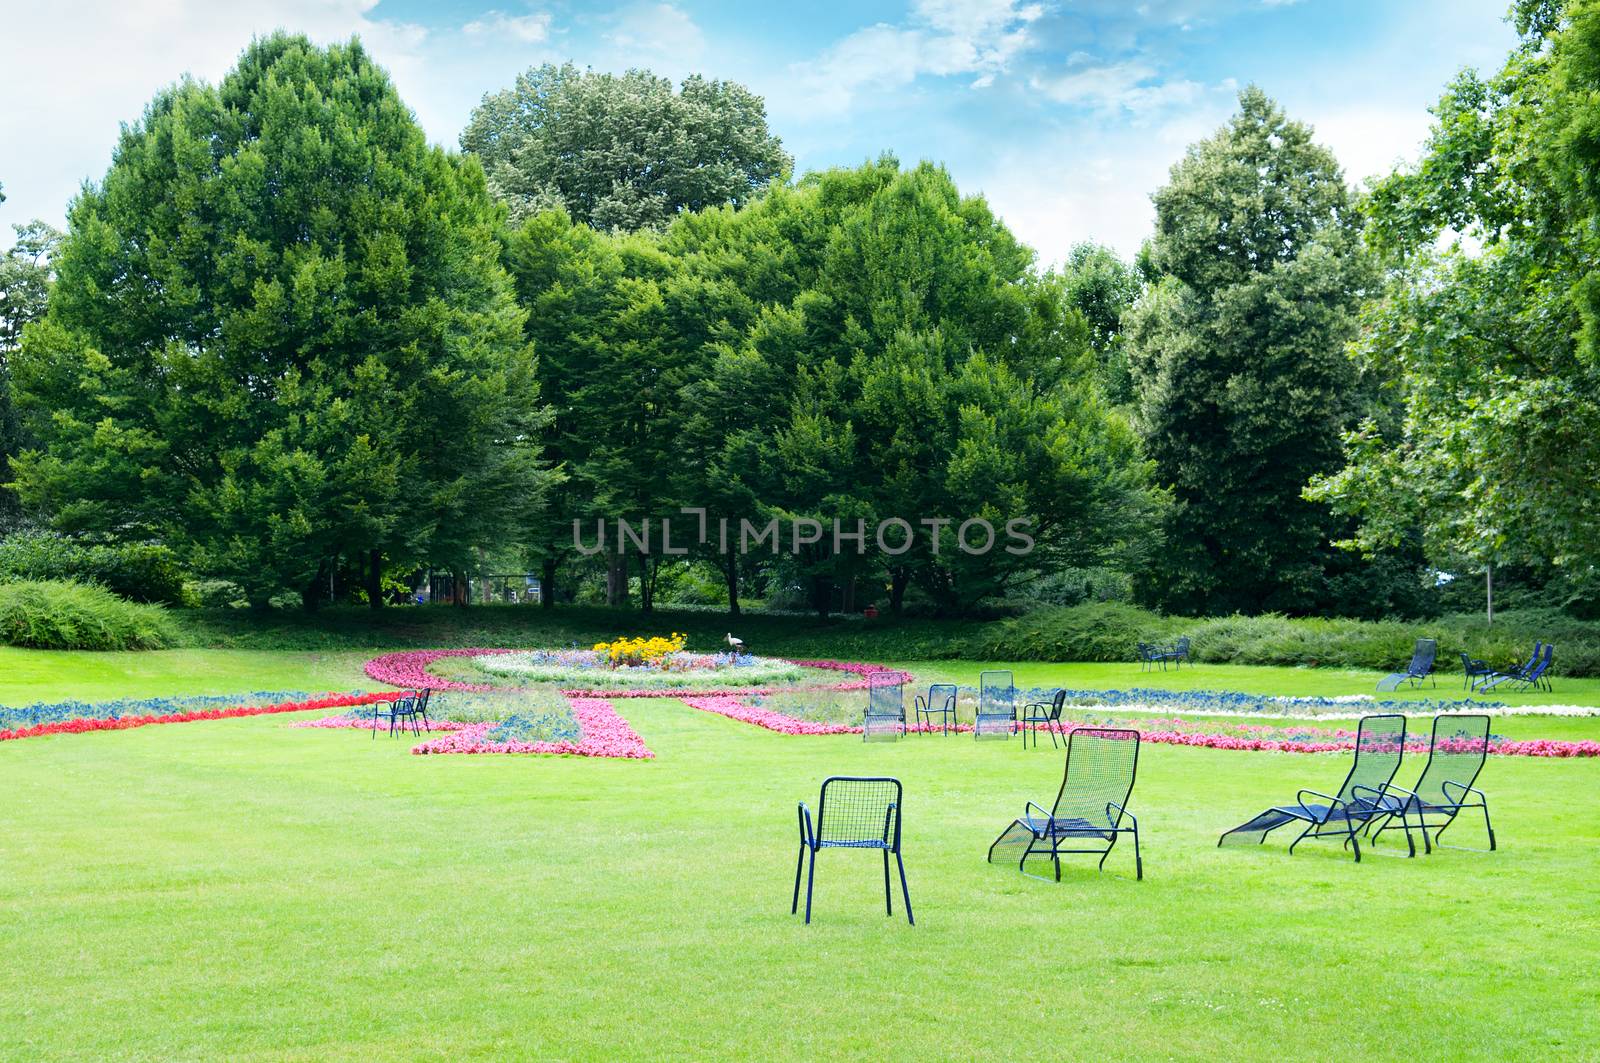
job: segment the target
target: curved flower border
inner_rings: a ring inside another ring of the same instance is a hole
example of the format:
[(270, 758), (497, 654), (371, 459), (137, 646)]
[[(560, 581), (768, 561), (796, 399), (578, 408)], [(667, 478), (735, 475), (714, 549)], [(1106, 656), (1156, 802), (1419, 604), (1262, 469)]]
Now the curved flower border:
[(570, 755), (619, 759), (653, 759), (654, 754), (606, 699), (571, 697), (569, 703), (580, 728), (581, 738), (575, 743), (567, 741), (551, 742), (493, 742), (486, 737), (498, 724), (494, 721), (462, 725), (452, 733), (425, 741), (410, 750), (419, 755), (451, 753), (484, 754), (529, 753)]
[(304, 700), (262, 705), (200, 710), (158, 715), (141, 715), (106, 718), (83, 717), (14, 729), (0, 730), (0, 741), (12, 740), (58, 734), (74, 734), (102, 731), (124, 730), (153, 725), (225, 719), (333, 708), (343, 708), (392, 701), (406, 692), (372, 692), (363, 694), (330, 694)]

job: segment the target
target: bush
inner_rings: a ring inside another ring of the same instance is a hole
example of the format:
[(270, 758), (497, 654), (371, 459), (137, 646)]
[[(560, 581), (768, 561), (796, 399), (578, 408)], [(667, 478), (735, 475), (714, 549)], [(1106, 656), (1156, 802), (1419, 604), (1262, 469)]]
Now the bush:
[(22, 532), (0, 541), (0, 582), (55, 580), (78, 580), (98, 583), (120, 596), (138, 602), (156, 602), (174, 605), (185, 605), (183, 573), (173, 552), (165, 546), (150, 544), (89, 544), (48, 532)]
[(1136, 643), (1183, 633), (1179, 628), (1192, 622), (1169, 618), (1128, 604), (1107, 602), (1067, 607), (1041, 609), (1018, 618), (987, 624), (971, 639), (964, 655), (977, 659), (998, 660), (1127, 661), (1135, 659)]
[(158, 649), (173, 644), (175, 637), (174, 625), (161, 606), (129, 602), (98, 586), (70, 581), (26, 581), (0, 585), (0, 642), (28, 648), (94, 650), (135, 650)]

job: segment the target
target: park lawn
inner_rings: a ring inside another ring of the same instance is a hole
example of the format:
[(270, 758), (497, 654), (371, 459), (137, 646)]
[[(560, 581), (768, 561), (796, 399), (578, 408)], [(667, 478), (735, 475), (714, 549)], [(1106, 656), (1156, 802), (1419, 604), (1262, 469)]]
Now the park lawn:
[[(1143, 828), (1146, 881), (1133, 881), (1131, 853), (1119, 847), (1099, 874), (1088, 857), (1069, 861), (1059, 886), (984, 863), (986, 846), (1028, 798), (1049, 801), (1060, 779), (1060, 754), (952, 736), (867, 745), (854, 737), (784, 737), (664, 700), (628, 700), (618, 707), (658, 755), (650, 762), (521, 757), (414, 757), (405, 742), (288, 727), (286, 717), (262, 717), (0, 743), (0, 764), (11, 798), (0, 846), (0, 1057), (113, 1059), (818, 1058), (966, 1059), (1044, 1053), (1071, 1058), (1590, 1058), (1600, 979), (1590, 948), (1600, 928), (1593, 892), (1600, 824), (1590, 815), (1600, 762), (1493, 758), (1484, 771), (1501, 851), (1404, 858), (1389, 844), (1356, 865), (1331, 842), (1218, 851), (1217, 833), (1303, 786), (1337, 786), (1345, 758), (1146, 746), (1131, 806)], [(906, 783), (905, 849), (917, 927), (882, 914), (880, 866), (872, 854), (829, 852), (820, 859), (814, 925), (788, 914), (795, 850), (794, 805), (831, 773), (894, 774)], [(1461, 822), (1457, 841), (1475, 844), (1482, 825)]]

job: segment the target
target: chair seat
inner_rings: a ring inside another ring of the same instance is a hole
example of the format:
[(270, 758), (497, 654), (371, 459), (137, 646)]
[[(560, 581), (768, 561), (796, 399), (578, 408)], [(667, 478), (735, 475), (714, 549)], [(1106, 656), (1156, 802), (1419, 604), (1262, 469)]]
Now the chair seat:
[(1097, 838), (1101, 840), (1109, 840), (1116, 834), (1109, 824), (1099, 825), (1080, 817), (1059, 817), (1047, 820), (1035, 817), (1025, 817), (1019, 821), (1038, 838)]
[(865, 840), (845, 840), (819, 841), (814, 848), (847, 848), (870, 849), (891, 849), (890, 843), (885, 841), (873, 839)]

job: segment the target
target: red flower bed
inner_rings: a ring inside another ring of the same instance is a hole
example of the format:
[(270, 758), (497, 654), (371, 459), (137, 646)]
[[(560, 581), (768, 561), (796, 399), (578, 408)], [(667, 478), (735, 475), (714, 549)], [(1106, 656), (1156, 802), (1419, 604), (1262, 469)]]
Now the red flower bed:
[(299, 702), (286, 702), (277, 704), (191, 711), (161, 715), (129, 716), (114, 719), (82, 718), (44, 724), (32, 727), (0, 731), (0, 741), (56, 734), (73, 734), (97, 731), (124, 730), (151, 725), (234, 718), (270, 714), (356, 706), (394, 700), (408, 692), (372, 692), (374, 693), (328, 695)]

